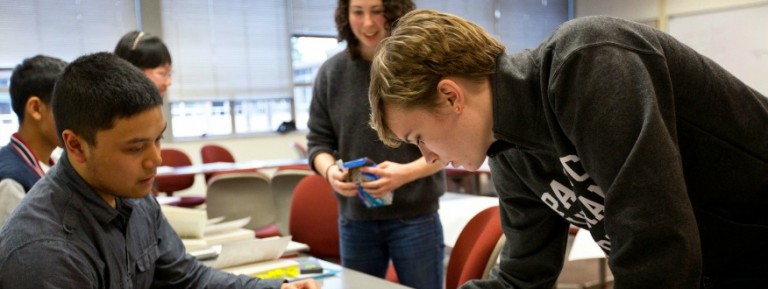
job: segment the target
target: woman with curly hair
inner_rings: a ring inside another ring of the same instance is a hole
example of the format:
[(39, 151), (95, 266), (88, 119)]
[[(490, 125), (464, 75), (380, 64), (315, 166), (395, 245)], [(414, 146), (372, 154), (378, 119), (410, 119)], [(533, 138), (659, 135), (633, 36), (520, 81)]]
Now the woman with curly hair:
[[(333, 188), (340, 207), (339, 228), (342, 266), (383, 278), (391, 259), (401, 283), (414, 288), (442, 288), (444, 247), (442, 227), (437, 211), (439, 199), (444, 190), (443, 164), (426, 162), (416, 147), (404, 146), (393, 150), (377, 139), (376, 131), (366, 125), (371, 112), (368, 100), (371, 60), (378, 43), (389, 35), (391, 24), (402, 15), (416, 8), (411, 0), (340, 0), (335, 15), (339, 41), (346, 41), (347, 49), (327, 60), (321, 67), (316, 78), (310, 110), (308, 142), (310, 164), (316, 172), (326, 178)], [(349, 172), (339, 167), (336, 161), (358, 159), (366, 156), (378, 165), (362, 169), (368, 173), (375, 174), (379, 180), (359, 183), (348, 181)], [(358, 196), (359, 186), (376, 198), (392, 193), (392, 204), (369, 208)]]

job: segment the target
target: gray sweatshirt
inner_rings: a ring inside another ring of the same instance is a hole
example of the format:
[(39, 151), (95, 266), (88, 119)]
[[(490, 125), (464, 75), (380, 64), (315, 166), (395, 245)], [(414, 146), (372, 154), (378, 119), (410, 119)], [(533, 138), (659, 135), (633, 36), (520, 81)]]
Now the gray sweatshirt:
[(566, 22), (537, 48), (498, 58), (497, 73), (492, 77), (494, 134), (499, 141), (489, 151), (493, 179), (500, 195), (503, 228), (508, 240), (502, 256), (497, 280), (472, 282), (462, 288), (552, 288), (562, 267), (569, 223), (587, 229), (608, 256), (608, 262), (615, 279), (615, 288), (698, 288), (702, 276), (761, 276), (768, 271), (768, 181), (768, 100), (717, 65), (671, 37), (647, 26), (607, 17), (588, 17)]

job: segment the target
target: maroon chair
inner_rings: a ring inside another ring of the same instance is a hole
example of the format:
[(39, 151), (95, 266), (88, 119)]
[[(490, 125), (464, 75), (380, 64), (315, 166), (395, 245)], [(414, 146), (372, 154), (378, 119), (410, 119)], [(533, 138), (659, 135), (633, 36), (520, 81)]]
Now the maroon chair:
[[(201, 159), (204, 164), (208, 163), (223, 162), (231, 163), (235, 163), (235, 158), (228, 149), (222, 146), (214, 144), (207, 144), (201, 147)], [(206, 182), (207, 184), (213, 176), (224, 173), (229, 173), (230, 171), (225, 172), (213, 173), (208, 173), (204, 174)], [(234, 170), (230, 172), (258, 172), (258, 169), (245, 169), (241, 170)]]
[[(172, 196), (174, 192), (190, 188), (194, 184), (195, 174), (186, 174), (184, 175), (168, 175), (158, 176), (156, 179), (156, 191), (165, 193), (169, 196)], [(165, 166), (176, 167), (193, 165), (190, 159), (184, 152), (179, 150), (170, 148), (163, 148), (161, 151), (162, 165)], [(205, 197), (197, 197), (190, 196), (186, 197), (182, 197), (180, 201), (169, 204), (183, 207), (194, 207), (205, 203)]]
[(280, 166), (276, 168), (276, 172), (290, 170), (299, 170), (313, 172), (309, 165), (310, 164), (297, 164), (293, 165), (286, 165)]
[(471, 194), (478, 194), (478, 173), (476, 172), (460, 169), (447, 167), (445, 168), (446, 184), (446, 191), (453, 192)]
[(291, 146), (296, 152), (299, 157), (300, 158), (304, 159), (308, 158), (308, 152), (306, 147), (302, 144), (296, 141), (290, 143)]
[[(470, 280), (487, 278), (488, 274), (495, 263), (504, 241), (501, 225), (499, 207), (497, 206), (492, 206), (481, 211), (472, 218), (462, 230), (451, 252), (449, 259), (446, 274), (445, 289), (455, 289)], [(399, 281), (394, 267), (390, 264), (386, 276), (386, 280), (397, 283)]]
[(471, 279), (483, 279), (490, 270), (490, 265), (494, 264), (498, 255), (503, 234), (501, 224), (499, 206), (493, 206), (483, 210), (474, 216), (462, 230), (451, 252), (448, 263), (446, 275), (446, 289), (455, 289)]
[(312, 174), (305, 177), (296, 185), (290, 207), (289, 230), (292, 240), (307, 244), (310, 249), (309, 254), (316, 257), (338, 263), (340, 259), (340, 246), (338, 226), (338, 217), (339, 211), (337, 202), (332, 188), (322, 176)]

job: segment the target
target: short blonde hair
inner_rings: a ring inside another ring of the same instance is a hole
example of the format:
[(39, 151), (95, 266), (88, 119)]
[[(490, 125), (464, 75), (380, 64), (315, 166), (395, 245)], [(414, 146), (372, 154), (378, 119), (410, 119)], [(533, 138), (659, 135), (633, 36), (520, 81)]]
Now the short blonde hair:
[(395, 23), (391, 35), (381, 42), (372, 61), (371, 78), (369, 97), (372, 112), (370, 122), (371, 127), (376, 130), (381, 140), (388, 146), (397, 147), (402, 141), (398, 139), (385, 122), (385, 105), (395, 105), (402, 109), (421, 108), (432, 109), (436, 107), (437, 85), (444, 76), (459, 76), (471, 79), (484, 79), (495, 72), (496, 58), (504, 52), (505, 47), (480, 27), (457, 16), (432, 10), (415, 10), (406, 14)]

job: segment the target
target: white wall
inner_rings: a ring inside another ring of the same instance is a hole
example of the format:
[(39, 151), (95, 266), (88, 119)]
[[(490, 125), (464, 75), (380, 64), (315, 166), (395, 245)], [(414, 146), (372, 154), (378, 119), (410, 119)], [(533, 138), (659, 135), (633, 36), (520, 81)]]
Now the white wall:
[(665, 23), (667, 18), (681, 15), (700, 13), (711, 11), (721, 10), (768, 3), (766, 0), (574, 0), (574, 17), (580, 17), (594, 15), (608, 15), (640, 22), (650, 22), (654, 20), (660, 20), (660, 28), (666, 31)]

